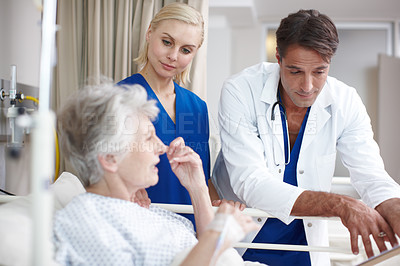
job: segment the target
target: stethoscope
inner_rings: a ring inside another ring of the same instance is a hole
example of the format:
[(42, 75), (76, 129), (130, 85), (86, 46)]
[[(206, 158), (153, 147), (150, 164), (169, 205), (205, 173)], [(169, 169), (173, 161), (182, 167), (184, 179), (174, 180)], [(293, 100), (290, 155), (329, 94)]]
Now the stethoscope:
[[(280, 99), (279, 90), (279, 88), (278, 87), (277, 94), (277, 100), (272, 106), (271, 115), (272, 129), (274, 132), (275, 126), (274, 128), (275, 120), (275, 108), (276, 106), (280, 106), (283, 110), (283, 114), (281, 111), (281, 115), (283, 115), (285, 119), (285, 122), (287, 122), (286, 110)], [(286, 161), (286, 156), (284, 153), (283, 157), (284, 155), (285, 166), (289, 164), (290, 162), (290, 144), (285, 142), (285, 138), (284, 137), (284, 141), (287, 147), (287, 153), (288, 157)], [(272, 140), (272, 147), (273, 159), (276, 166), (281, 166), (279, 165), (281, 164), (276, 162), (275, 153), (275, 142), (276, 141)], [(286, 140), (289, 142), (289, 135), (288, 130), (286, 125), (285, 127), (287, 136)]]

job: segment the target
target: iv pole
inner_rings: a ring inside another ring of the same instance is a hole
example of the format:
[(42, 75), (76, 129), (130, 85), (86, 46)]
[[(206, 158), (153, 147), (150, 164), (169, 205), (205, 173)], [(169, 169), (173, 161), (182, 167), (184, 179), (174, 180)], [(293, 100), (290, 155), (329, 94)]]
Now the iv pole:
[(31, 166), (32, 174), (31, 178), (33, 199), (32, 208), (33, 225), (32, 230), (32, 265), (50, 265), (53, 257), (53, 249), (51, 244), (52, 238), (53, 195), (49, 189), (50, 181), (54, 173), (54, 151), (53, 130), (55, 123), (55, 115), (50, 109), (50, 92), (52, 80), (52, 70), (55, 64), (55, 48), (56, 16), (57, 0), (44, 0), (43, 6), (42, 29), (42, 39), (40, 69), (40, 85), (39, 89), (40, 103), (38, 111), (33, 116), (32, 149), (31, 160)]

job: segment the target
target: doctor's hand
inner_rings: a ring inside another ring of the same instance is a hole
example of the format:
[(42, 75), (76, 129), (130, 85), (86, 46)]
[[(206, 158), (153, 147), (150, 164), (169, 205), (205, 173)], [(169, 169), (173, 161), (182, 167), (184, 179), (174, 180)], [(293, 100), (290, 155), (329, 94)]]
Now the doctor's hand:
[(196, 153), (189, 147), (185, 145), (183, 138), (179, 137), (170, 143), (167, 149), (167, 156), (169, 160), (172, 170), (178, 178), (181, 184), (188, 190), (201, 187), (206, 186), (204, 172), (203, 173), (202, 162), (200, 156)]
[[(389, 224), (394, 232), (398, 236), (400, 236), (400, 198), (393, 198), (385, 201), (380, 204), (375, 208), (381, 215)], [(396, 244), (398, 244), (397, 241)]]
[(387, 249), (384, 241), (390, 241), (392, 246), (396, 245), (397, 243), (394, 233), (391, 227), (381, 215), (379, 212), (374, 209), (369, 207), (360, 201), (343, 195), (343, 202), (342, 206), (338, 207), (339, 216), (344, 224), (350, 232), (351, 244), (352, 251), (355, 255), (359, 253), (358, 242), (358, 236), (361, 236), (367, 256), (370, 257), (374, 256), (371, 243), (371, 234), (381, 253)]

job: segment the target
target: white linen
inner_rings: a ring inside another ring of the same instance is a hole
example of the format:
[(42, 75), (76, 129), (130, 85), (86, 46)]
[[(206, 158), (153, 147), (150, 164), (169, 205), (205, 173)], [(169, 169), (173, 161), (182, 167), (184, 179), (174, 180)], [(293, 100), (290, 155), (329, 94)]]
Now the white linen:
[[(330, 191), (335, 164), (336, 152), (338, 151), (344, 164), (349, 170), (352, 183), (364, 202), (373, 208), (385, 200), (394, 197), (400, 197), (400, 186), (393, 181), (384, 169), (378, 146), (374, 140), (369, 117), (363, 104), (355, 89), (329, 76), (322, 91), (311, 108), (304, 135), (297, 167), (298, 188), (283, 182), (284, 166), (284, 148), (279, 108), (275, 108), (276, 120), (276, 128), (272, 127), (271, 117), (272, 105), (277, 99), (277, 91), (279, 80), (279, 64), (262, 63), (246, 69), (230, 78), (224, 83), (219, 106), (219, 118), (222, 146), (221, 153), (214, 167), (213, 182), (222, 197), (242, 201), (249, 207), (261, 209), (277, 217), (287, 224), (294, 219), (289, 215), (294, 203), (303, 190)], [(309, 245), (328, 246), (326, 221), (315, 221), (303, 220)], [(312, 265), (329, 265), (329, 255), (322, 253), (311, 253)], [(274, 162), (274, 154), (278, 165)]]
[[(32, 249), (32, 215), (31, 211), (32, 207), (32, 195), (18, 197), (18, 199), (16, 199), (0, 206), (0, 235), (3, 237), (0, 245), (0, 265), (11, 265), (15, 266), (24, 265), (31, 265), (32, 259), (31, 255)], [(50, 189), (54, 194), (54, 211), (61, 209), (75, 196), (85, 191), (85, 190), (77, 177), (67, 172), (63, 172), (54, 184), (50, 185)], [(46, 244), (52, 246), (51, 238), (47, 240), (50, 242)], [(52, 265), (56, 265), (55, 261)]]

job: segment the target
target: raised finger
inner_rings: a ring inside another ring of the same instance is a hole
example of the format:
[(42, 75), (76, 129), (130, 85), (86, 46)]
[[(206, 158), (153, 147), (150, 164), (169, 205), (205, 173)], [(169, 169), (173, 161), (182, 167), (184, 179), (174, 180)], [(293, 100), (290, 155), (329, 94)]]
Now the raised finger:
[(176, 154), (172, 155), (172, 159), (171, 157), (170, 161), (171, 165), (173, 162), (188, 162), (193, 161), (193, 162), (199, 159), (200, 159), (199, 155), (194, 152), (191, 150), (184, 150), (186, 151), (182, 151), (181, 154)]
[(174, 155), (173, 153), (171, 156), (171, 158), (176, 157), (180, 157), (189, 155), (193, 155), (195, 158), (198, 157), (200, 158), (198, 154), (193, 151), (190, 147), (186, 146), (182, 146), (179, 148), (175, 149)]
[(175, 153), (177, 151), (175, 150), (183, 149), (181, 148), (185, 147), (185, 143), (182, 137), (178, 137), (172, 141), (168, 147), (168, 152), (167, 150), (168, 155), (171, 155)]

